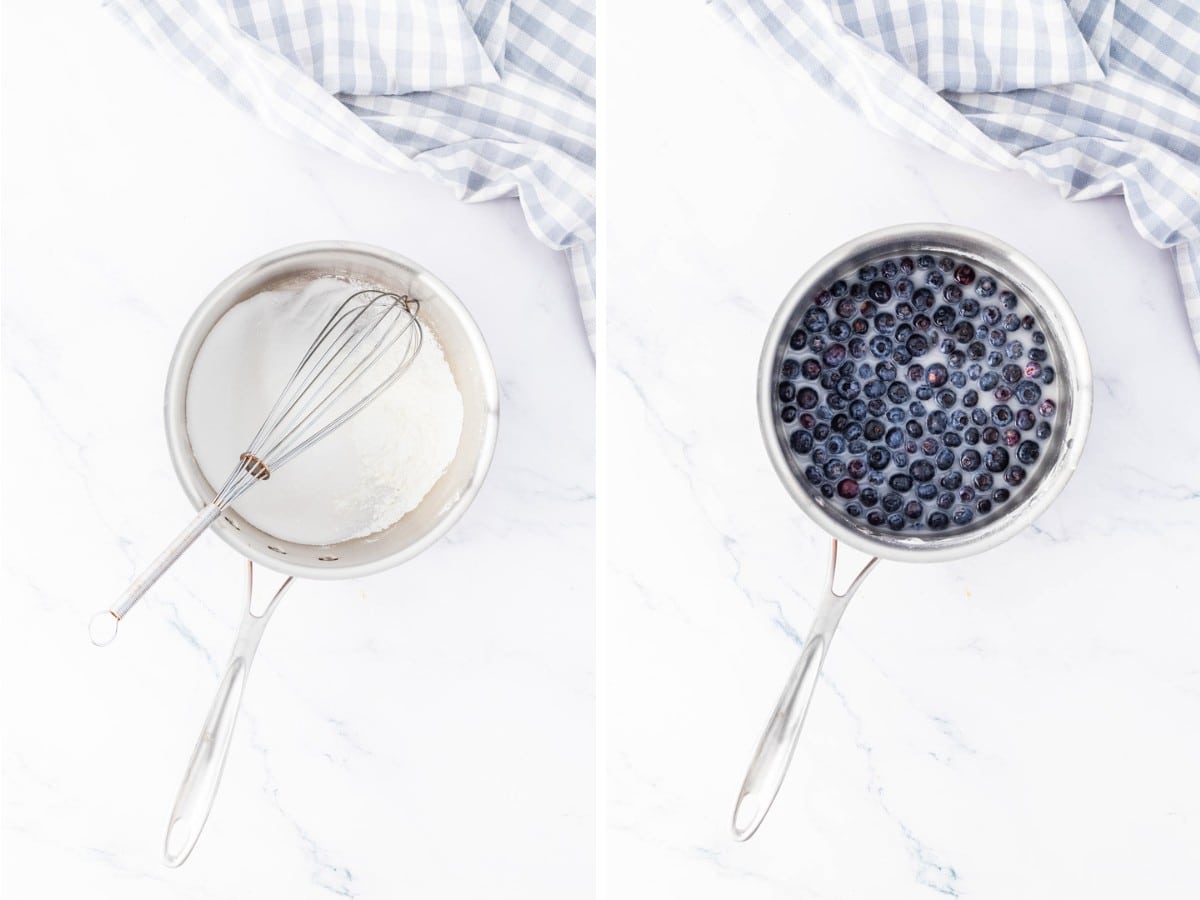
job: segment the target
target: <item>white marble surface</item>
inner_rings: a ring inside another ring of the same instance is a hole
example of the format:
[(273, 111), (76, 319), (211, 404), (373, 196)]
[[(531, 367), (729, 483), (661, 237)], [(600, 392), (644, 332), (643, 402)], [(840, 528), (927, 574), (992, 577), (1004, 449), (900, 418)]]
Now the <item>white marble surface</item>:
[[(365, 171), (325, 152), (289, 145), (144, 48), (91, 4), (5, 7), (3, 191), (4, 557), (3, 897), (39, 898), (420, 897), (590, 897), (594, 873), (593, 522), (594, 370), (564, 260), (529, 237), (515, 201), (467, 207), (419, 177)], [(167, 815), (231, 643), (241, 601), (242, 563), (216, 536), (205, 536), (129, 619), (116, 645), (99, 651), (87, 643), (86, 623), (187, 519), (189, 509), (168, 462), (161, 420), (162, 387), (175, 338), (196, 304), (230, 271), (267, 250), (314, 238), (359, 240), (400, 250), (441, 276), (471, 309), (489, 342), (502, 383), (501, 434), (491, 473), (471, 510), (441, 543), (402, 568), (351, 583), (298, 583), (272, 621), (252, 672), (220, 795), (198, 848), (183, 869), (167, 870), (157, 860)]]
[[(611, 897), (788, 898), (1186, 898), (1200, 895), (1200, 673), (1196, 549), (1200, 544), (1200, 421), (1194, 414), (1200, 371), (1167, 256), (1138, 239), (1118, 199), (1071, 205), (1022, 174), (987, 173), (873, 133), (807, 82), (794, 81), (694, 3), (644, 4), (624, 0), (609, 9), (606, 84), (607, 447), (602, 451), (602, 520), (608, 548), (605, 665), (608, 888)], [(806, 631), (826, 564), (827, 541), (785, 495), (760, 443), (755, 402), (757, 358), (768, 321), (789, 287), (815, 259), (851, 237), (883, 225), (922, 220), (955, 222), (992, 232), (1037, 259), (1072, 300), (1089, 342), (1097, 385), (1094, 424), (1080, 469), (1054, 505), (1029, 531), (986, 555), (934, 567), (882, 563), (852, 602), (832, 647), (791, 773), (759, 835), (741, 846), (729, 834), (730, 810), (754, 745)]]

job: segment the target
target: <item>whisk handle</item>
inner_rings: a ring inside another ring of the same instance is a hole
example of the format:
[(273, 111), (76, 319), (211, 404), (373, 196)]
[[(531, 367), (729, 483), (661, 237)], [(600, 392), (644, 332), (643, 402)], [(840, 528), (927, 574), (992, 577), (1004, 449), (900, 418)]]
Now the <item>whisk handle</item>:
[(111, 642), (116, 635), (118, 624), (138, 601), (221, 514), (221, 508), (214, 503), (210, 503), (199, 510), (196, 516), (186, 527), (126, 589), (112, 606), (96, 614), (91, 621), (90, 631), (92, 642), (99, 647)]

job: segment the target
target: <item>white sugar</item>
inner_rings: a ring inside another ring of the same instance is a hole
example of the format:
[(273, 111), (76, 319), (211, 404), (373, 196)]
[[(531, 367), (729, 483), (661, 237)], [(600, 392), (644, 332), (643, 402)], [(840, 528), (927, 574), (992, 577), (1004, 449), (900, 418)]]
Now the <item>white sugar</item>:
[[(454, 458), (462, 427), (464, 404), (436, 336), (426, 327), (420, 352), (405, 374), (357, 416), (248, 491), (233, 506), (250, 523), (276, 538), (312, 545), (328, 544), (369, 535), (392, 525), (417, 506)], [(195, 458), (209, 483), (219, 488), (257, 431), (286, 381), (328, 317), (355, 287), (336, 279), (324, 277), (299, 289), (261, 293), (231, 308), (210, 332), (195, 361), (187, 391), (187, 428)]]

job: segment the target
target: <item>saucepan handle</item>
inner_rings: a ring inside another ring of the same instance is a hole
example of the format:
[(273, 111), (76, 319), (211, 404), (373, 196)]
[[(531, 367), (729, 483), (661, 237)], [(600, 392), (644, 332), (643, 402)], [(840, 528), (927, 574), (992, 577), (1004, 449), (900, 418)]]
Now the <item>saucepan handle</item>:
[(168, 866), (177, 867), (187, 859), (198, 840), (213, 804), (228, 753), (251, 663), (268, 620), (292, 581), (290, 577), (282, 584), (261, 615), (255, 615), (251, 609), (253, 586), (253, 564), (248, 562), (248, 601), (232, 653), (194, 749), (172, 810), (163, 846), (163, 861)]
[(834, 539), (832, 543), (829, 570), (824, 592), (808, 637), (804, 643), (800, 657), (789, 678), (760, 740), (738, 796), (733, 815), (732, 828), (735, 840), (744, 841), (753, 835), (765, 817), (782, 783), (791, 762), (828, 647), (847, 604), (878, 561), (875, 557), (867, 563), (843, 593), (836, 593), (833, 588), (837, 564), (838, 541)]

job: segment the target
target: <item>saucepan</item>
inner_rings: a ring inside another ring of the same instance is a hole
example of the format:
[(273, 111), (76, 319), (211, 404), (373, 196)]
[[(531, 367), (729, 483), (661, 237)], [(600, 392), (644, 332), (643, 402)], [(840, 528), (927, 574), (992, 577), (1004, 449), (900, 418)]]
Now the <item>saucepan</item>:
[[(346, 579), (370, 575), (403, 563), (433, 544), (459, 520), (479, 490), (492, 458), (498, 430), (498, 383), (491, 358), (479, 329), (460, 300), (444, 284), (412, 260), (386, 250), (354, 243), (328, 242), (291, 246), (253, 261), (228, 277), (204, 300), (183, 331), (172, 359), (166, 385), (165, 416), (170, 456), (185, 493), (198, 510), (216, 494), (192, 453), (187, 426), (186, 391), (194, 362), (211, 329), (229, 309), (263, 291), (296, 287), (316, 278), (336, 277), (418, 299), (422, 326), (437, 338), (463, 400), (463, 424), (457, 450), (447, 469), (417, 507), (384, 531), (341, 543), (317, 546), (294, 543), (264, 532), (240, 516), (234, 503), (213, 525), (215, 533), (248, 561), (247, 600), (234, 648), (187, 769), (170, 818), (164, 845), (164, 861), (173, 867), (182, 864), (193, 849), (211, 809), (229, 747), (248, 671), (267, 621), (293, 578)], [(286, 577), (262, 612), (254, 613), (251, 602), (255, 562)]]
[[(1092, 404), (1092, 373), (1082, 331), (1064, 296), (1050, 278), (1023, 253), (987, 234), (947, 224), (910, 224), (878, 230), (850, 241), (822, 258), (792, 288), (774, 317), (764, 341), (758, 377), (758, 406), (762, 435), (773, 467), (794, 501), (813, 522), (833, 538), (828, 571), (808, 637), (761, 738), (735, 804), (732, 827), (736, 840), (746, 840), (756, 832), (775, 798), (789, 767), (830, 641), (849, 601), (881, 558), (901, 562), (932, 562), (953, 560), (993, 548), (1017, 534), (1037, 518), (1062, 490), (1079, 462), (1090, 423)], [(1054, 429), (1029, 480), (998, 515), (982, 516), (972, 524), (945, 530), (896, 531), (847, 514), (843, 505), (818, 491), (806, 476), (802, 461), (790, 446), (790, 427), (781, 419), (780, 372), (786, 357), (797, 355), (788, 342), (825, 287), (886, 257), (910, 260), (924, 255), (959, 260), (995, 274), (1032, 308), (1044, 337), (1044, 349), (1055, 362), (1058, 403), (1054, 415)], [(839, 541), (872, 557), (841, 593), (834, 591)]]

